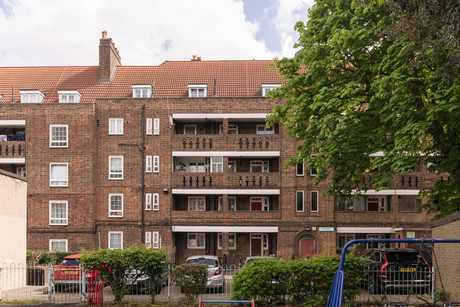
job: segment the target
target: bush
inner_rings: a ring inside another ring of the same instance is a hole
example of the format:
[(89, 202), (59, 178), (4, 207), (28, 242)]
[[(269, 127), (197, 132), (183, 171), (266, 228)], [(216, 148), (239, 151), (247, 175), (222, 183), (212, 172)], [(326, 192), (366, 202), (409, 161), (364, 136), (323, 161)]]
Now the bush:
[(208, 277), (208, 268), (206, 265), (195, 263), (191, 264), (182, 264), (177, 266), (173, 269), (171, 279), (181, 290), (185, 294), (185, 298), (188, 304), (192, 304), (192, 303), (197, 301), (198, 297), (198, 294), (205, 292), (205, 288)]
[(54, 250), (49, 252), (29, 251), (27, 252), (26, 257), (27, 263), (32, 266), (40, 265), (55, 264), (59, 264), (62, 262), (63, 258), (67, 256), (73, 254), (68, 252), (63, 252)]
[[(339, 265), (339, 260), (337, 257), (330, 256), (326, 257), (320, 257), (303, 260), (280, 261), (276, 260), (257, 260), (250, 264), (234, 277), (232, 300), (245, 300), (253, 298), (260, 304), (267, 305), (276, 305), (288, 303), (305, 306), (322, 306), (326, 305), (334, 277)], [(361, 281), (365, 279), (365, 274), (366, 261), (355, 256), (350, 255), (346, 257), (344, 270), (345, 274), (344, 303), (353, 301), (359, 291), (359, 285)]]

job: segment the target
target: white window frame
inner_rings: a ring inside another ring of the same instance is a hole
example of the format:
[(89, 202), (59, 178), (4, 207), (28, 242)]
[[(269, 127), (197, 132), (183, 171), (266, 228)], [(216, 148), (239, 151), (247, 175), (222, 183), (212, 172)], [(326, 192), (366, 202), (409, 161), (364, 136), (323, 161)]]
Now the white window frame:
[[(256, 126), (256, 134), (259, 135), (273, 135), (274, 133), (274, 126), (267, 128), (265, 124), (259, 124), (257, 125)], [(263, 130), (259, 130), (259, 128), (263, 128)]]
[[(49, 203), (49, 225), (55, 226), (56, 225), (68, 225), (68, 201), (66, 200), (50, 200)], [(53, 213), (57, 211), (53, 209), (53, 205), (57, 205), (57, 204), (61, 205), (65, 205), (64, 211), (65, 215), (65, 217), (53, 217)]]
[[(189, 196), (188, 199), (188, 211), (206, 211), (206, 197), (202, 196)], [(198, 203), (197, 201), (202, 199), (202, 203)], [(191, 210), (194, 209), (190, 206), (194, 206), (195, 208), (195, 210)], [(198, 206), (202, 206), (202, 208), (200, 207)]]
[[(208, 96), (207, 89), (207, 84), (189, 84), (188, 87), (188, 97), (199, 98), (206, 97)], [(202, 95), (199, 94), (202, 93)]]
[[(236, 240), (237, 238), (236, 233), (228, 233), (228, 243), (229, 241), (228, 249), (231, 250), (236, 250), (237, 248), (237, 244)], [(222, 250), (222, 238), (223, 234), (222, 233), (218, 233), (218, 245), (217, 249), (220, 250)], [(230, 245), (230, 237), (233, 236), (233, 240), (234, 244), (232, 245)]]
[[(123, 156), (110, 156), (108, 157), (109, 167), (109, 172), (108, 179), (111, 180), (123, 180), (124, 174), (124, 160)], [(113, 167), (112, 163), (112, 159), (121, 159), (121, 170), (114, 170)]]
[[(305, 210), (305, 198), (304, 191), (300, 190), (296, 191), (296, 212), (304, 212)], [(301, 195), (302, 201), (302, 208), (300, 211), (298, 207), (299, 198), (299, 194)]]
[[(238, 135), (239, 133), (239, 128), (237, 124), (228, 124), (228, 129), (227, 134), (232, 135)], [(219, 134), (222, 135), (223, 133), (223, 124), (220, 124), (219, 127)], [(231, 133), (232, 130), (235, 133)]]
[(155, 135), (159, 135), (160, 133), (160, 118), (154, 118), (153, 121), (153, 134)]
[(42, 103), (45, 97), (45, 96), (41, 91), (37, 90), (20, 90), (21, 99), (21, 103)]
[[(317, 191), (311, 191), (310, 194), (310, 212), (319, 212), (319, 192)], [(313, 203), (314, 193), (316, 194), (316, 208), (317, 206), (316, 210), (312, 210)]]
[(153, 119), (151, 118), (146, 118), (146, 134), (148, 135), (152, 135), (153, 131)]
[[(123, 249), (123, 232), (121, 231), (109, 231), (108, 234), (108, 249), (112, 249), (110, 250), (117, 249)], [(113, 247), (111, 243), (111, 236), (113, 235), (120, 235), (120, 247)]]
[[(205, 233), (188, 233), (187, 236), (187, 248), (190, 249), (205, 249), (206, 245), (205, 238)], [(200, 237), (202, 238), (201, 243), (202, 241), (202, 245), (198, 246), (199, 241), (198, 238)], [(191, 243), (193, 239), (195, 242), (195, 244), (193, 246)], [(196, 238), (191, 238), (191, 237), (195, 237)]]
[(53, 251), (53, 243), (65, 243), (65, 250), (62, 252), (68, 252), (68, 240), (66, 239), (50, 239), (49, 242), (49, 251)]
[(262, 237), (262, 246), (263, 250), (267, 250), (269, 249), (268, 238), (268, 234), (263, 234)]
[(262, 169), (261, 173), (268, 173), (269, 171), (269, 161), (259, 160), (251, 160), (250, 163), (250, 172), (253, 173), (259, 173), (261, 172), (257, 172), (253, 171), (253, 167), (262, 167)]
[[(236, 211), (237, 207), (237, 200), (236, 196), (228, 196), (227, 199), (228, 211)], [(218, 211), (223, 211), (223, 196), (219, 196), (218, 199)], [(230, 200), (234, 201), (234, 205), (232, 207), (230, 204)]]
[[(197, 133), (197, 125), (191, 124), (187, 124), (189, 125), (184, 125), (183, 129), (184, 135), (196, 135)], [(187, 128), (193, 129), (193, 133), (188, 133)]]
[[(66, 124), (52, 124), (51, 126), (50, 124), (49, 135), (49, 147), (52, 148), (67, 148), (68, 146), (68, 125)], [(54, 140), (56, 131), (54, 131), (54, 128), (65, 128), (65, 140)]]
[[(305, 167), (304, 163), (296, 163), (296, 176), (304, 176), (305, 174)], [(301, 172), (299, 172), (299, 168), (301, 165)]]
[[(262, 203), (262, 210), (260, 211), (270, 211), (270, 207), (269, 198), (264, 196), (252, 196), (254, 197), (250, 197), (250, 208), (252, 212), (252, 202), (256, 202), (258, 198), (259, 199), (260, 199)], [(253, 211), (257, 211), (259, 210), (255, 210)]]
[(123, 118), (109, 118), (109, 135), (123, 135), (123, 130), (124, 122)]
[(159, 193), (152, 193), (152, 210), (154, 211), (158, 211), (159, 209)]
[(152, 167), (152, 161), (153, 159), (151, 155), (147, 155), (146, 158), (145, 165), (145, 169), (146, 173), (151, 173), (153, 168)]
[(132, 85), (132, 98), (151, 98), (152, 96), (153, 91), (152, 90), (152, 86), (148, 84), (140, 84), (138, 85)]
[[(108, 195), (109, 217), (122, 218), (123, 216), (124, 202), (124, 198), (122, 193), (111, 193)], [(117, 209), (117, 210), (112, 209), (112, 201), (114, 197), (121, 197), (121, 209)]]
[[(338, 234), (337, 237), (337, 249), (343, 249), (344, 246), (349, 242), (355, 239), (355, 234)], [(344, 245), (342, 246), (340, 246), (340, 238), (344, 238)]]
[[(68, 187), (68, 163), (63, 163), (51, 162), (49, 168), (49, 173), (50, 187)], [(66, 170), (65, 178), (57, 178), (59, 179), (53, 178), (53, 167), (57, 167), (58, 166), (65, 166)]]
[(59, 103), (80, 103), (82, 95), (77, 91), (75, 90), (58, 90), (59, 99)]
[(273, 90), (276, 90), (279, 86), (280, 88), (281, 84), (262, 84), (261, 87), (262, 93), (261, 93), (263, 97), (265, 97), (267, 93)]
[(146, 248), (150, 249), (152, 246), (152, 233), (150, 232), (145, 232), (145, 244)]
[[(390, 212), (388, 202), (388, 195), (381, 196), (373, 195), (369, 195), (365, 200), (365, 207), (367, 212)], [(376, 198), (378, 201), (378, 207), (377, 211), (369, 211), (369, 201), (374, 201)]]
[(152, 232), (152, 248), (155, 249), (159, 249), (160, 247), (160, 243), (159, 232)]
[(160, 163), (159, 165), (160, 156), (156, 155), (152, 156), (153, 158), (153, 167), (152, 171), (155, 173), (159, 173), (160, 169)]
[(152, 210), (152, 193), (146, 193), (145, 196), (145, 210)]
[(223, 173), (223, 157), (221, 156), (217, 157), (210, 157), (210, 167), (211, 165), (210, 172), (213, 173)]

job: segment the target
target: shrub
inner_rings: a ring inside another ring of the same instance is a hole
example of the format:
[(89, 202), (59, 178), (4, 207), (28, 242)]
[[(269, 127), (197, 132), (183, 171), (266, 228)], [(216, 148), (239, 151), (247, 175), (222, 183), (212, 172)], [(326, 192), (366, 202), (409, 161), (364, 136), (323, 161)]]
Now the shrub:
[(205, 292), (205, 286), (208, 278), (208, 268), (206, 265), (195, 263), (191, 264), (182, 264), (174, 268), (172, 272), (171, 278), (174, 283), (178, 286), (185, 295), (185, 299), (189, 305), (195, 302), (198, 298), (198, 294)]

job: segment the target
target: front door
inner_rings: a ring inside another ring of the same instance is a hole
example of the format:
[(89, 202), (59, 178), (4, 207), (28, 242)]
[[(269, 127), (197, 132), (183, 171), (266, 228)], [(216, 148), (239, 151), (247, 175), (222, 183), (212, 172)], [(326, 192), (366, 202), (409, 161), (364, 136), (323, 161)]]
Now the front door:
[(316, 240), (312, 239), (302, 239), (300, 240), (299, 241), (299, 258), (301, 258), (302, 259), (307, 257), (308, 256), (314, 255), (317, 253)]
[(251, 256), (262, 256), (262, 239), (260, 238), (256, 238), (252, 237), (251, 240)]
[(251, 201), (251, 211), (262, 211), (262, 204), (263, 206), (262, 200), (264, 199), (260, 198), (252, 198)]

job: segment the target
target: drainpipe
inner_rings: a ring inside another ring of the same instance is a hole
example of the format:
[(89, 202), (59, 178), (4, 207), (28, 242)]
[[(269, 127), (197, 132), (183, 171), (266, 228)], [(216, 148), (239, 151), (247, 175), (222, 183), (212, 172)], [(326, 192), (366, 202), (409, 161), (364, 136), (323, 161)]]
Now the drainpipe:
[(141, 118), (141, 144), (140, 148), (141, 156), (141, 243), (143, 244), (145, 243), (144, 238), (145, 227), (144, 214), (144, 206), (145, 184), (145, 171), (144, 173), (145, 165), (145, 111), (145, 105), (146, 104), (142, 105)]

